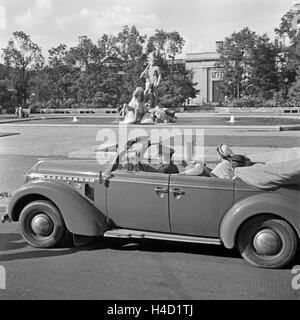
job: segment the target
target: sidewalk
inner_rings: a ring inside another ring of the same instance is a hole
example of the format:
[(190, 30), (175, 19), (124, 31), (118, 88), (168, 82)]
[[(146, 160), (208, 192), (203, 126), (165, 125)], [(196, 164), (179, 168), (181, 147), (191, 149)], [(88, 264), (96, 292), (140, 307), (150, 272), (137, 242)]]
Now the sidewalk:
[(69, 114), (65, 115), (63, 114), (57, 115), (53, 114), (45, 115), (36, 114), (32, 115), (27, 118), (18, 118), (10, 116), (1, 116), (0, 114), (0, 124), (22, 124), (22, 122), (27, 122), (32, 121), (43, 120), (50, 119), (48, 120), (57, 119), (64, 119), (68, 118), (72, 119), (74, 116), (82, 118), (113, 118), (117, 116), (108, 114), (99, 115), (95, 115), (79, 114), (81, 115), (75, 114)]

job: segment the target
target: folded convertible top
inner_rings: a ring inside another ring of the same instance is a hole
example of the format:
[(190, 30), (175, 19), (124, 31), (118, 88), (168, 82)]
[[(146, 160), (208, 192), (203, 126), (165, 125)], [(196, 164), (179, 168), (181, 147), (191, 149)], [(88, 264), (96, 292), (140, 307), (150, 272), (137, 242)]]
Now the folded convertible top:
[(261, 189), (270, 190), (286, 185), (300, 184), (300, 148), (287, 148), (287, 149), (248, 156), (254, 162), (263, 162), (264, 164), (259, 163), (249, 167), (239, 167), (235, 169), (235, 175), (247, 183)]

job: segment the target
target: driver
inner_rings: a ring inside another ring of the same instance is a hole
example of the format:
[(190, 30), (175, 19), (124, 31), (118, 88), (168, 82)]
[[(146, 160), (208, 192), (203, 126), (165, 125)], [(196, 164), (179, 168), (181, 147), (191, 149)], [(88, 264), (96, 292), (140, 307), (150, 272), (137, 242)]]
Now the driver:
[(174, 149), (166, 147), (162, 145), (160, 145), (158, 146), (159, 150), (159, 154), (161, 165), (158, 169), (158, 173), (159, 172), (167, 174), (178, 174), (179, 172), (178, 168), (173, 162), (172, 158), (175, 151)]

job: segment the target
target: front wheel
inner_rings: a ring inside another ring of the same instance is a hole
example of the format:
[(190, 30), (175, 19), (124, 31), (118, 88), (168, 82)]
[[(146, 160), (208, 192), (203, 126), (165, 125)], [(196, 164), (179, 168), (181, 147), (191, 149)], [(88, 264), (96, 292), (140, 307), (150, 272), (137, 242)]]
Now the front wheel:
[(60, 213), (58, 209), (54, 206), (52, 202), (48, 201), (41, 200), (32, 202), (25, 206), (20, 215), (19, 221), (19, 225), (21, 233), (23, 237), (27, 243), (34, 247), (41, 248), (51, 248), (59, 244), (59, 243), (63, 238), (66, 231), (66, 227), (63, 218)]
[(257, 267), (264, 268), (281, 268), (288, 264), (293, 258), (297, 250), (298, 241), (295, 232), (288, 222), (278, 218), (264, 215), (255, 217), (245, 222), (241, 228), (238, 235), (238, 248), (243, 258), (251, 264)]

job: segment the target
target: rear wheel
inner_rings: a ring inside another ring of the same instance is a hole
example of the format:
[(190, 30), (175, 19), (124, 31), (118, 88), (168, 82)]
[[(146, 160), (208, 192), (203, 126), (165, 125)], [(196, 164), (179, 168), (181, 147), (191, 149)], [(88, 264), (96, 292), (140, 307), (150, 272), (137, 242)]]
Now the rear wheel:
[(41, 248), (50, 248), (56, 246), (62, 240), (64, 236), (66, 231), (66, 227), (62, 216), (58, 209), (54, 206), (52, 202), (43, 200), (41, 201), (36, 201), (32, 202), (25, 206), (20, 215), (19, 221), (19, 225), (21, 233), (23, 237), (31, 246)]
[(255, 217), (245, 222), (241, 228), (238, 235), (238, 248), (243, 258), (251, 264), (257, 267), (264, 268), (281, 268), (288, 264), (293, 258), (297, 250), (298, 241), (295, 232), (289, 223), (284, 220), (275, 217), (262, 215)]

